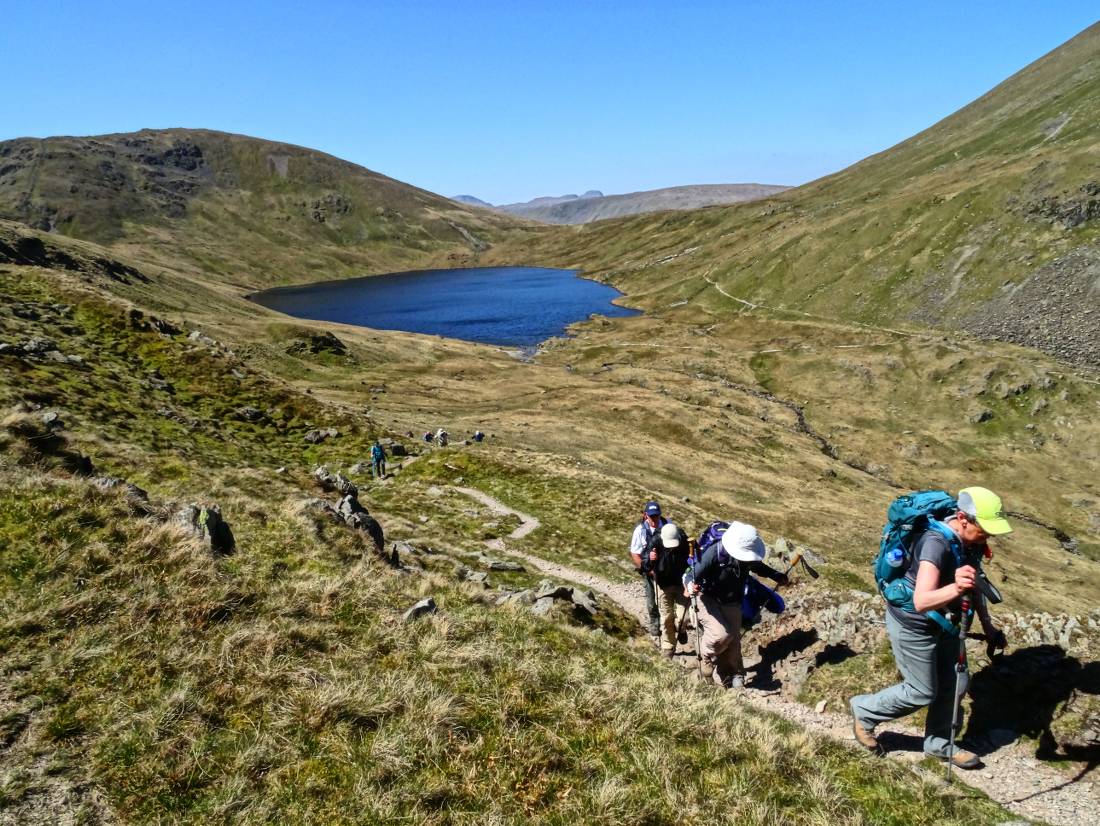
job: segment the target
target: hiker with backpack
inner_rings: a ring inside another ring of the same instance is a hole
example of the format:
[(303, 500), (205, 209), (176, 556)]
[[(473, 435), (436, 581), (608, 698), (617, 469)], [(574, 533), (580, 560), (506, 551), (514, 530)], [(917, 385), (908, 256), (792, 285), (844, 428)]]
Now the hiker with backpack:
[(967, 687), (965, 639), (972, 613), (976, 613), (994, 648), (1005, 648), (1006, 638), (990, 619), (987, 602), (1001, 599), (981, 570), (982, 557), (988, 555), (987, 539), (1012, 532), (1004, 514), (1000, 498), (984, 487), (971, 487), (961, 490), (957, 500), (944, 491), (923, 491), (901, 497), (891, 505), (875, 567), (876, 581), (887, 602), (886, 627), (902, 682), (874, 693), (855, 696), (850, 699), (855, 740), (870, 751), (882, 751), (873, 730), (879, 725), (927, 707), (923, 753), (947, 762), (949, 768), (975, 769), (982, 764), (977, 755), (954, 744), (959, 722), (959, 705)]
[(648, 621), (648, 631), (655, 641), (659, 641), (660, 633), (660, 614), (657, 602), (656, 585), (650, 569), (652, 564), (657, 561), (657, 551), (650, 547), (652, 538), (668, 523), (662, 515), (659, 503), (651, 499), (644, 507), (641, 520), (636, 525), (632, 534), (629, 549), (636, 571), (643, 577)]
[(662, 631), (660, 644), (662, 656), (671, 659), (675, 654), (679, 637), (679, 624), (683, 619), (689, 603), (683, 591), (682, 577), (688, 565), (689, 541), (685, 533), (673, 522), (666, 522), (659, 531), (651, 536), (642, 558), (643, 568), (649, 572), (655, 585), (655, 593), (659, 616), (658, 627)]
[(370, 451), (372, 478), (376, 480), (380, 478), (384, 479), (386, 474), (386, 454), (379, 441), (375, 439)]
[(763, 563), (767, 551), (755, 527), (734, 520), (719, 534), (714, 525), (701, 536), (698, 551), (683, 578), (685, 594), (689, 596), (697, 595), (700, 642), (700, 674), (727, 688), (740, 688), (744, 686), (744, 670), (741, 649), (742, 604), (748, 577), (753, 574), (767, 577), (780, 584), (787, 584), (787, 575)]

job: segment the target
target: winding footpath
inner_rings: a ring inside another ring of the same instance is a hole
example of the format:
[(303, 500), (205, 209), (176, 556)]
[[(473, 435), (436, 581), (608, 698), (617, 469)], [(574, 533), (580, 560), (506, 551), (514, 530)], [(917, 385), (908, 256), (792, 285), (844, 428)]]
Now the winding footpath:
[[(1013, 813), (1057, 826), (1092, 826), (1100, 809), (1100, 789), (1090, 776), (1071, 777), (1031, 756), (1032, 748), (1014, 741), (984, 755), (985, 768), (968, 772), (955, 771), (956, 793), (965, 794), (965, 786), (979, 790)], [(590, 573), (516, 550), (500, 539), (486, 540), (488, 548), (520, 559), (547, 575), (576, 583), (607, 597), (643, 623), (645, 616), (644, 600), (638, 584), (616, 583)], [(815, 732), (855, 748), (848, 713), (821, 712), (782, 697), (778, 691), (760, 691), (747, 686), (742, 695), (753, 706), (779, 715)], [(525, 537), (541, 525), (537, 518), (513, 509), (486, 493), (467, 487), (453, 487), (455, 491), (475, 500), (497, 515), (515, 515), (522, 523), (506, 538), (513, 541)], [(918, 730), (896, 724), (881, 732), (887, 742), (903, 742), (887, 754), (888, 758), (916, 764), (922, 760), (921, 734)], [(695, 668), (694, 649), (677, 653), (676, 662), (686, 670)], [(927, 780), (943, 784), (944, 774), (913, 765), (914, 769)], [(751, 670), (752, 660), (746, 656), (746, 663)]]

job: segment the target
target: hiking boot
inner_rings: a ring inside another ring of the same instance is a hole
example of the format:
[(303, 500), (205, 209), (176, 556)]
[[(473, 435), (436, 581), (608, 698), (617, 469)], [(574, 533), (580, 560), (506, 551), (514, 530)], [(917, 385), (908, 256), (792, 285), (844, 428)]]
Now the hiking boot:
[(739, 674), (735, 674), (729, 681), (728, 688), (738, 690), (743, 689), (745, 685), (745, 680), (743, 676)]
[[(976, 754), (970, 751), (956, 747), (954, 752), (950, 759), (953, 766), (960, 769), (969, 770), (977, 769), (982, 766), (982, 761)], [(925, 752), (926, 756), (946, 762), (949, 758), (946, 754), (936, 754)]]
[(861, 724), (856, 716), (850, 700), (849, 704), (852, 711), (853, 719), (853, 734), (854, 738), (861, 746), (870, 751), (882, 754), (882, 749), (875, 735)]
[(700, 673), (703, 678), (707, 680), (711, 680), (713, 676), (715, 668), (715, 664), (705, 661), (700, 664)]
[(688, 634), (686, 630), (682, 630), (678, 632), (677, 640), (680, 645), (687, 644), (688, 640)]

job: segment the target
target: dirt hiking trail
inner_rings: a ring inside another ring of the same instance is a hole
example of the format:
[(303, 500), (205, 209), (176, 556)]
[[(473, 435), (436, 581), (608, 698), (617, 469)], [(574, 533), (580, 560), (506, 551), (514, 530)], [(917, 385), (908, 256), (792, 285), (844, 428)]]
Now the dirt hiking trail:
[[(1092, 826), (1100, 809), (1100, 787), (1084, 772), (1072, 777), (1034, 758), (1028, 745), (1015, 740), (983, 755), (984, 767), (973, 771), (955, 771), (955, 793), (964, 795), (968, 786), (981, 791), (1013, 813), (1057, 826)], [(550, 576), (574, 582), (609, 598), (644, 624), (646, 615), (642, 589), (639, 583), (616, 583), (596, 575), (516, 550), (499, 538), (485, 542), (494, 551), (508, 553)], [(782, 697), (778, 690), (753, 690), (750, 683), (741, 694), (751, 706), (777, 714), (806, 728), (857, 749), (852, 734), (850, 716), (846, 708), (840, 713), (827, 710), (821, 712)], [(944, 785), (943, 770), (932, 772), (916, 764), (923, 760), (921, 731), (896, 723), (877, 732), (889, 750), (885, 758), (908, 762), (926, 779)], [(517, 516), (522, 523), (506, 538), (513, 541), (525, 537), (541, 525), (537, 518), (513, 509), (486, 493), (467, 487), (454, 487), (456, 491), (476, 500), (496, 514)], [(679, 649), (673, 661), (691, 675), (696, 673), (694, 643)], [(745, 663), (751, 674), (760, 657), (745, 652)]]

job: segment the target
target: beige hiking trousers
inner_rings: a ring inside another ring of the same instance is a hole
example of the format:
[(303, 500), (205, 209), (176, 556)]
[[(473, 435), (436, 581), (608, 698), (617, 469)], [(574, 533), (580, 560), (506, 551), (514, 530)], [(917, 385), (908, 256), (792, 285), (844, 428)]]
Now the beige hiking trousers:
[(698, 600), (700, 625), (702, 630), (701, 645), (703, 663), (713, 667), (713, 678), (715, 682), (725, 685), (735, 675), (744, 674), (741, 650), (741, 603), (722, 603), (712, 597), (701, 595)]
[(660, 617), (661, 633), (661, 650), (676, 650), (677, 644), (677, 633), (679, 624), (687, 611), (689, 603), (683, 595), (683, 588), (677, 586), (666, 588), (658, 586), (656, 590), (657, 601)]

